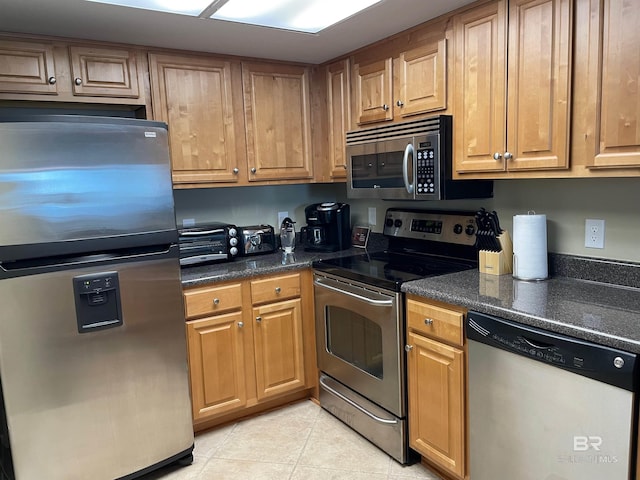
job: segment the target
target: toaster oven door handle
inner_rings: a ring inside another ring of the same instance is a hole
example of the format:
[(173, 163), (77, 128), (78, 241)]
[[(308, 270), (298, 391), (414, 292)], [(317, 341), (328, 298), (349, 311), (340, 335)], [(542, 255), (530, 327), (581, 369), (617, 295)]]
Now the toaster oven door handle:
[(322, 282), (321, 280), (316, 279), (313, 284), (323, 288), (329, 289), (344, 295), (350, 296), (370, 304), (374, 306), (382, 306), (386, 307), (393, 306), (393, 299), (385, 300), (381, 300), (369, 298), (337, 287), (332, 286)]
[(182, 231), (179, 236), (190, 236), (207, 235), (224, 232), (224, 229), (211, 229), (213, 230), (199, 231)]
[(411, 156), (413, 163), (414, 153), (414, 148), (412, 143), (408, 143), (404, 151), (403, 162), (402, 167), (403, 165), (403, 176), (404, 184), (406, 189), (409, 194), (413, 194), (414, 190), (414, 184), (409, 183), (409, 156)]

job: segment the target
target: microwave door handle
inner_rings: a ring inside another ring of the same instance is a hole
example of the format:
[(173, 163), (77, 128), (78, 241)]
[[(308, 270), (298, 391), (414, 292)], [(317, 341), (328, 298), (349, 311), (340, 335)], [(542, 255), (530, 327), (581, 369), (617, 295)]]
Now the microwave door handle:
[(406, 147), (404, 152), (403, 161), (403, 178), (406, 190), (409, 194), (413, 194), (414, 190), (414, 185), (409, 183), (408, 164), (410, 154), (413, 160), (414, 152), (413, 144), (409, 143)]

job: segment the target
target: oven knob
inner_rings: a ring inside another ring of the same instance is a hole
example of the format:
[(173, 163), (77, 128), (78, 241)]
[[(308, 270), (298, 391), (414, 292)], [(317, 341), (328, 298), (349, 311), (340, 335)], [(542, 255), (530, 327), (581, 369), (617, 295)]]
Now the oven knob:
[(235, 247), (231, 247), (229, 251), (229, 252), (232, 256), (236, 256), (238, 253), (238, 249)]
[(236, 246), (238, 243), (238, 239), (235, 237), (233, 237), (229, 239), (229, 244), (232, 246)]
[(402, 225), (402, 220), (398, 219), (396, 219), (394, 223), (394, 225), (396, 228), (400, 228)]
[(237, 236), (237, 230), (234, 228), (230, 228), (228, 231), (228, 235), (231, 237), (233, 237)]
[(461, 224), (456, 224), (453, 230), (455, 234), (461, 234), (463, 230), (463, 228)]
[(385, 225), (388, 227), (392, 227), (393, 225), (393, 220), (391, 218), (387, 218), (385, 222)]
[(465, 233), (470, 236), (474, 234), (475, 232), (475, 228), (473, 225), (469, 224), (469, 226), (468, 224), (465, 230)]

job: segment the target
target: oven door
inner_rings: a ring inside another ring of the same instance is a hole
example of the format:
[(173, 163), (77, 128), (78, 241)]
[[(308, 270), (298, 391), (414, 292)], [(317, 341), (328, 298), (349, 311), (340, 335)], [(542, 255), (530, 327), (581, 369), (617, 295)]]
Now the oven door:
[(331, 275), (315, 273), (314, 278), (314, 287), (316, 310), (317, 353), (319, 369), (373, 402), (401, 418), (405, 416), (404, 353), (401, 346), (403, 309), (400, 293), (390, 291), (343, 279)]
[(415, 199), (415, 178), (414, 137), (403, 137), (399, 138), (381, 141), (375, 141), (353, 145), (347, 145), (347, 198), (409, 199)]

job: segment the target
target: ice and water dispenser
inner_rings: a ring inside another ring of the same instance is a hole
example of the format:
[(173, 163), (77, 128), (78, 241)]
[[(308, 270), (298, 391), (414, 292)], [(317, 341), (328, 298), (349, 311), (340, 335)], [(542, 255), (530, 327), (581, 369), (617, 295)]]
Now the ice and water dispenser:
[(119, 326), (123, 324), (118, 276), (117, 272), (112, 271), (73, 277), (73, 282), (78, 332), (83, 333)]

